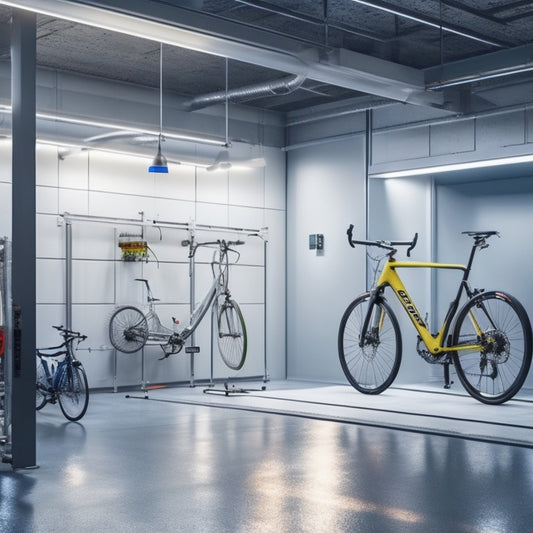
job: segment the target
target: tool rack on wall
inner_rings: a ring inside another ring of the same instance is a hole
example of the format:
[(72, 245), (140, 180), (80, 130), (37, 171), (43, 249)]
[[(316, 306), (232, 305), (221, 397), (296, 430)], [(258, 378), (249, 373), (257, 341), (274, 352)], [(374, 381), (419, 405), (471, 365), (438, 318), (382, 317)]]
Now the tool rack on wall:
[[(73, 237), (72, 226), (76, 223), (91, 223), (110, 224), (114, 226), (115, 242), (115, 250), (119, 249), (119, 240), (117, 228), (127, 226), (140, 228), (141, 233), (139, 242), (144, 241), (144, 233), (146, 228), (171, 229), (186, 232), (189, 240), (195, 238), (197, 231), (242, 235), (261, 239), (263, 244), (263, 303), (264, 307), (263, 318), (263, 375), (241, 376), (232, 380), (262, 380), (264, 384), (268, 381), (267, 350), (267, 274), (266, 270), (268, 238), (268, 228), (243, 228), (218, 225), (197, 224), (191, 220), (187, 222), (177, 222), (145, 219), (144, 213), (140, 212), (140, 219), (135, 219), (94, 216), (65, 213), (61, 215), (65, 223), (65, 320), (67, 328), (72, 329), (72, 263), (73, 259), (72, 250)], [(195, 377), (194, 352), (195, 342), (194, 332), (189, 338), (187, 343), (190, 351), (185, 347), (185, 353), (189, 353), (189, 386), (193, 387), (200, 381), (205, 383), (205, 379), (198, 381)], [(191, 315), (195, 305), (195, 260), (193, 256), (189, 261), (189, 297)], [(145, 374), (145, 349), (141, 348), (141, 376), (140, 385), (147, 398), (148, 384)], [(113, 352), (113, 391), (118, 392), (118, 355), (116, 349), (109, 347)], [(216, 380), (214, 373), (213, 348), (213, 340), (211, 337), (210, 356), (210, 369), (209, 386), (213, 386)], [(116, 265), (123, 260), (115, 255), (114, 262), (115, 288), (117, 283), (117, 270)], [(120, 305), (116, 300), (116, 290), (114, 305)], [(120, 246), (121, 252), (125, 248)]]

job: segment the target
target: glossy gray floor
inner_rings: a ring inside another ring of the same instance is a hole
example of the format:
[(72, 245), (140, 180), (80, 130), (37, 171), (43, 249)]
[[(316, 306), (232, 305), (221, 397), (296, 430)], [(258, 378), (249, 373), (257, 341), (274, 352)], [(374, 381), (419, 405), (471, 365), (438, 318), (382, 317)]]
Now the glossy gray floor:
[(63, 418), (57, 406), (46, 406), (38, 415), (38, 469), (12, 472), (6, 465), (0, 470), (0, 532), (47, 532), (308, 532), (524, 532), (532, 530), (533, 506), (533, 448), (484, 443), (453, 437), (434, 436), (410, 431), (382, 429), (335, 421), (315, 420), (292, 414), (274, 414), (213, 406), (127, 398), (122, 393), (93, 393), (88, 413), (80, 423), (69, 423)]

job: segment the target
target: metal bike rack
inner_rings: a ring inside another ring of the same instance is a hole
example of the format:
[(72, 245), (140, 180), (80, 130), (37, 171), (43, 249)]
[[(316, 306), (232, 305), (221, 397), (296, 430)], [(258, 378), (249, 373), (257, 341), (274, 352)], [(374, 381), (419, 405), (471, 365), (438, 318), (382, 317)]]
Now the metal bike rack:
[[(65, 232), (66, 236), (65, 249), (66, 266), (65, 271), (65, 281), (66, 327), (71, 329), (72, 325), (72, 224), (76, 222), (84, 222), (106, 224), (117, 226), (136, 226), (141, 228), (143, 232), (148, 227), (174, 229), (188, 232), (190, 238), (194, 237), (197, 230), (213, 232), (244, 234), (261, 238), (264, 244), (264, 260), (263, 264), (264, 278), (264, 334), (264, 374), (260, 376), (247, 376), (241, 379), (252, 380), (262, 379), (265, 384), (269, 379), (267, 367), (267, 306), (266, 302), (267, 290), (266, 259), (268, 236), (268, 228), (243, 228), (215, 225), (196, 224), (193, 220), (186, 222), (179, 222), (145, 219), (143, 211), (139, 213), (140, 218), (136, 219), (82, 215), (65, 212), (61, 216), (65, 223)], [(194, 356), (196, 352), (194, 333), (190, 337), (190, 350), (185, 349), (190, 356), (189, 383), (190, 387), (194, 387), (199, 380), (195, 380)], [(192, 257), (189, 264), (190, 288), (190, 309), (192, 314), (194, 309), (195, 299), (195, 261)], [(141, 388), (147, 397), (148, 386), (145, 377), (145, 356), (143, 347), (141, 354)], [(118, 392), (118, 367), (117, 352), (114, 348), (114, 365), (113, 388), (114, 392)], [(214, 385), (213, 366), (213, 339), (211, 339), (211, 369), (209, 383), (210, 387)], [(116, 278), (114, 285), (115, 289), (114, 302), (116, 303)], [(119, 260), (115, 258), (115, 279), (116, 277), (116, 265)], [(115, 229), (115, 241), (117, 239)]]
[(0, 307), (0, 329), (2, 329), (3, 338), (4, 342), (3, 347), (3, 353), (0, 353), (0, 460), (3, 462), (11, 462), (11, 429), (12, 369), (13, 365), (12, 360), (12, 317), (11, 294), (11, 242), (4, 238), (0, 240), (0, 290), (1, 294)]

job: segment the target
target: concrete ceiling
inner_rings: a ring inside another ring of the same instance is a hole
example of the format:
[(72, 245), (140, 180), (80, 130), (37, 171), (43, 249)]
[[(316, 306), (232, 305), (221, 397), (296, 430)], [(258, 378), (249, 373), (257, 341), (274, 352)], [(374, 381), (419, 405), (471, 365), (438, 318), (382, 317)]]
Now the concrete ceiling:
[[(462, 112), (493, 105), (486, 92), (505, 81), (508, 105), (530, 99), (531, 92), (523, 88), (533, 81), (533, 74), (527, 71), (533, 64), (533, 5), (530, 1), (510, 0), (301, 0), (192, 0), (184, 1), (144, 0), (84, 0), (75, 3), (84, 8), (108, 6), (115, 14), (140, 15), (143, 21), (202, 36), (202, 44), (179, 46), (165, 44), (163, 50), (163, 81), (165, 88), (187, 99), (200, 98), (201, 106), (213, 104), (225, 87), (225, 57), (228, 57), (228, 87), (236, 102), (258, 108), (292, 114), (312, 108), (351, 104), (357, 101), (382, 103), (396, 100), (440, 107), (463, 105)], [(55, 13), (38, 15), (38, 65), (45, 67), (153, 87), (159, 85), (159, 45), (156, 41), (64, 19)], [(12, 4), (43, 4), (47, 2), (4, 2), (0, 0), (0, 59), (9, 57), (9, 23)], [(509, 88), (516, 83), (520, 88), (514, 101)], [(48, 4), (69, 3), (62, 0), (49, 0)], [(489, 74), (496, 78), (481, 80)], [(214, 93), (214, 100), (205, 97)]]

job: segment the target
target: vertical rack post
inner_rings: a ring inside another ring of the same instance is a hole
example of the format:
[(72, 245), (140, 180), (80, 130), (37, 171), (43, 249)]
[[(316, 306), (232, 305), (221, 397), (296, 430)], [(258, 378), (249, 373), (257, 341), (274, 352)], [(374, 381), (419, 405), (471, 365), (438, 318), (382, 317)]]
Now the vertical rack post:
[(263, 244), (264, 251), (263, 258), (264, 286), (264, 301), (263, 305), (264, 311), (264, 372), (263, 381), (265, 384), (268, 380), (267, 357), (267, 327), (268, 323), (267, 316), (267, 251), (268, 237), (264, 239)]
[[(116, 307), (117, 299), (117, 274), (116, 245), (118, 241), (117, 238), (117, 227), (113, 228), (114, 242), (114, 259), (113, 263), (114, 281), (114, 286), (113, 303)], [(116, 348), (113, 347), (113, 392), (116, 393), (118, 392), (118, 384), (117, 380), (118, 372), (118, 354)]]
[(0, 410), (3, 410), (3, 422), (0, 426), (0, 452), (0, 462), (11, 462), (12, 456), (10, 430), (12, 419), (12, 380), (13, 372), (12, 327), (12, 310), (11, 279), (11, 245), (7, 238), (3, 238), (2, 263), (2, 271), (1, 280), (2, 300), (0, 304), (2, 308), (4, 324), (3, 324), (5, 343), (3, 358), (3, 378), (3, 387), (0, 394), (3, 394), (3, 402), (0, 400)]
[[(193, 316), (195, 304), (195, 258), (193, 252), (195, 233), (192, 221), (189, 225), (189, 259), (190, 295), (190, 316)], [(190, 352), (190, 387), (195, 387), (194, 368), (194, 353)], [(195, 347), (195, 332), (194, 330), (190, 336), (190, 345)]]
[(65, 234), (65, 323), (67, 329), (72, 329), (72, 225), (70, 221), (66, 219)]

